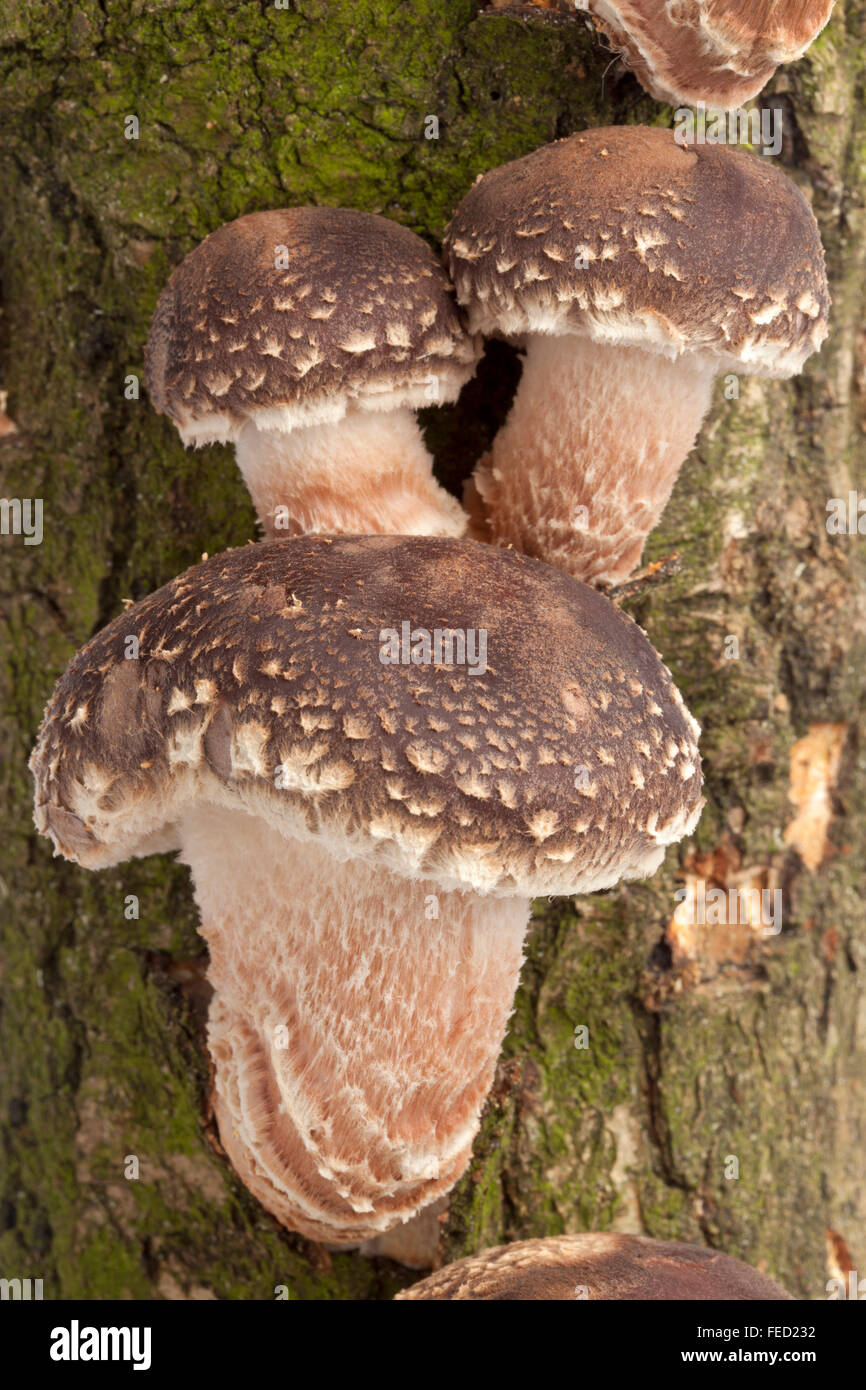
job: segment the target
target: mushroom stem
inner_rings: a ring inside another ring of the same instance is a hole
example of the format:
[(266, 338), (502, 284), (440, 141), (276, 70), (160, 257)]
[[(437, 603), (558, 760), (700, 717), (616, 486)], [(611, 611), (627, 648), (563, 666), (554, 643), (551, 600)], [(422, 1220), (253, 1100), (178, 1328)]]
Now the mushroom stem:
[(432, 462), (413, 411), (407, 407), (384, 412), (355, 411), (336, 422), (319, 423), (287, 432), (259, 429), (253, 422), (245, 425), (236, 443), (236, 457), (267, 537), (292, 533), (413, 534), (459, 537), (465, 532), (466, 518), (458, 501), (442, 489), (432, 475)]
[(639, 563), (645, 540), (664, 509), (681, 465), (693, 445), (709, 405), (713, 378), (719, 367), (707, 356), (691, 353), (674, 361), (638, 347), (600, 344), (580, 335), (550, 336), (529, 335), (523, 373), (511, 412), (470, 482), (467, 507), (476, 514), (479, 496), (486, 510), (487, 538), (548, 562), (595, 587), (623, 581)]
[(354, 1246), (407, 1220), (454, 1185), (468, 1164), (482, 1105), (490, 1087), (519, 977), (530, 901), (440, 890), (435, 883), (405, 879), (359, 862), (341, 863), (318, 843), (289, 840), (258, 817), (205, 804), (188, 813), (181, 826), (182, 857), (192, 870), (215, 993), (210, 1006), (208, 1038), (215, 1068), (215, 1110), (221, 1141), (240, 1178), (269, 1211), (287, 1226), (317, 1241)]

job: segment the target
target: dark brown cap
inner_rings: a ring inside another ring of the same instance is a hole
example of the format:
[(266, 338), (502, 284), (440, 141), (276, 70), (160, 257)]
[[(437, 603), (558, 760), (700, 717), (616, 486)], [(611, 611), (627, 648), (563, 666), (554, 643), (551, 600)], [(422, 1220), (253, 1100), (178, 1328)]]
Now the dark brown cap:
[(338, 420), (351, 408), (416, 407), (454, 399), (474, 371), (479, 349), (465, 332), (446, 273), (431, 249), (406, 227), (370, 213), (338, 208), (301, 207), (250, 214), (217, 229), (176, 268), (157, 304), (146, 350), (147, 384), (155, 409), (172, 417), (185, 443), (234, 440), (248, 420), (263, 429), (284, 430)]
[(459, 205), (445, 239), (451, 274), (473, 331), (506, 335), (574, 333), (611, 344), (637, 345), (673, 358), (688, 350), (708, 354), (724, 369), (771, 376), (793, 375), (826, 338), (829, 294), (816, 219), (798, 188), (763, 159), (716, 145), (681, 147), (672, 131), (638, 126), (589, 130), (550, 145), (481, 177)]
[(402, 1300), (572, 1301), (577, 1300), (686, 1300), (709, 1301), (789, 1300), (791, 1296), (768, 1277), (737, 1259), (705, 1247), (616, 1233), (570, 1235), (524, 1241), (487, 1250), (478, 1255), (454, 1263), (395, 1296)]
[(422, 537), (367, 536), (358, 538), (290, 538), (237, 549), (194, 567), (118, 617), (75, 656), (49, 703), (31, 766), (36, 780), (36, 823), (64, 855), (94, 869), (176, 843), (175, 825), (196, 799), (256, 812), (287, 836), (319, 837), (342, 859), (357, 855), (405, 876), (434, 880), (444, 887), (529, 896), (593, 891), (656, 870), (667, 846), (691, 831), (702, 809), (698, 729), (666, 669), (638, 625), (600, 594), (540, 562), (474, 542)]

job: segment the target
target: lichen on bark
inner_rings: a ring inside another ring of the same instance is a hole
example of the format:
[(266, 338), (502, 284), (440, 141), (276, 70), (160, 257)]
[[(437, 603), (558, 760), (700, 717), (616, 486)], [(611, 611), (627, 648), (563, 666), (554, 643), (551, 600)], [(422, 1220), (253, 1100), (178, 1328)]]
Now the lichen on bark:
[[(0, 16), (1, 381), (18, 431), (0, 439), (0, 494), (44, 499), (44, 544), (0, 537), (0, 712), (3, 1120), (1, 1272), (43, 1278), (46, 1296), (271, 1298), (281, 1284), (296, 1298), (386, 1298), (413, 1276), (384, 1260), (324, 1253), (274, 1226), (209, 1143), (200, 944), (186, 871), (159, 857), (94, 876), (55, 860), (31, 828), (27, 758), (48, 693), (72, 652), (121, 609), (208, 553), (256, 538), (253, 512), (227, 449), (187, 453), (145, 397), (126, 399), (127, 377), (139, 376), (150, 313), (171, 267), (214, 226), (250, 210), (306, 202), (343, 204), (391, 215), (438, 245), (451, 210), (479, 172), (586, 125), (671, 121), (616, 65), (589, 25), (484, 15), (472, 0), (294, 0), (285, 8), (243, 0), (208, 6), (164, 0), (67, 0), (50, 7), (17, 2)], [(538, 903), (523, 985), (471, 1169), (454, 1195), (440, 1245), (443, 1260), (510, 1238), (610, 1227), (707, 1242), (762, 1267), (802, 1297), (824, 1296), (826, 1228), (840, 1234), (864, 1269), (866, 1110), (864, 1087), (866, 927), (860, 894), (866, 809), (862, 785), (863, 538), (827, 535), (825, 501), (863, 483), (866, 121), (866, 6), (846, 0), (804, 61), (779, 73), (765, 101), (786, 113), (781, 164), (809, 196), (823, 232), (834, 296), (831, 340), (792, 384), (742, 382), (734, 400), (722, 388), (648, 554), (682, 553), (681, 573), (632, 604), (702, 724), (708, 804), (694, 841), (671, 854), (657, 879), (576, 903)], [(672, 894), (693, 856), (723, 876), (745, 866), (784, 885), (785, 928), (741, 955), (718, 948), (681, 959), (671, 945)], [(846, 726), (827, 858), (811, 872), (787, 843), (790, 749), (817, 722)], [(494, 347), (462, 403), (426, 418), (440, 477), (456, 489), (502, 418), (518, 371), (513, 352)], [(140, 1158), (140, 1180), (123, 1178), (126, 1155)], [(726, 636), (739, 638), (739, 660), (725, 659)], [(727, 1155), (739, 1157), (740, 1178), (725, 1177)], [(123, 135), (129, 115), (140, 123), (137, 141)], [(581, 1024), (589, 1027), (589, 1048), (573, 1046)], [(426, 117), (438, 118), (438, 139), (425, 138)]]

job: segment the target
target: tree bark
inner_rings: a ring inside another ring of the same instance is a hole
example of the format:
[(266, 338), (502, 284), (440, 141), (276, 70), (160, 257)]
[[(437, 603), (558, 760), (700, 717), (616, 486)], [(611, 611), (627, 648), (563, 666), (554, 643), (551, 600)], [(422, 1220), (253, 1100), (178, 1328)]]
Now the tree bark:
[[(204, 961), (187, 871), (163, 856), (93, 875), (57, 859), (33, 831), (27, 760), (47, 697), (70, 655), (122, 608), (210, 553), (257, 538), (253, 512), (228, 449), (188, 453), (134, 385), (155, 300), (171, 269), (209, 230), (250, 210), (309, 202), (351, 205), (397, 218), (439, 245), (451, 210), (478, 173), (587, 125), (671, 123), (672, 113), (648, 99), (586, 22), (482, 13), (470, 0), (293, 0), (285, 8), (244, 0), (209, 6), (164, 0), (82, 0), (38, 7), (13, 0), (0, 19), (1, 384), (10, 395), (0, 438), (0, 495), (44, 500), (44, 542), (0, 536), (2, 859), (2, 1275), (43, 1278), (45, 1298), (272, 1298), (279, 1284), (294, 1298), (384, 1299), (417, 1276), (385, 1259), (330, 1254), (276, 1227), (216, 1152), (207, 1115)], [(523, 984), (471, 1169), (453, 1194), (440, 1239), (440, 1262), (526, 1236), (609, 1228), (710, 1244), (766, 1270), (798, 1297), (822, 1298), (831, 1273), (866, 1268), (866, 925), (860, 891), (866, 812), (862, 772), (865, 538), (827, 532), (827, 502), (866, 485), (866, 244), (864, 240), (866, 3), (841, 0), (829, 27), (798, 66), (782, 69), (760, 103), (784, 110), (782, 166), (809, 197), (821, 226), (834, 296), (830, 341), (796, 381), (719, 383), (714, 406), (647, 555), (682, 554), (681, 572), (627, 603), (667, 661), (701, 726), (708, 803), (694, 840), (671, 852), (656, 879), (588, 899), (537, 904)], [(519, 369), (514, 352), (494, 345), (460, 403), (426, 420), (440, 478), (456, 491), (504, 416)], [(677, 887), (696, 882), (781, 889), (785, 924), (777, 936), (737, 927), (681, 928), (672, 922)]]

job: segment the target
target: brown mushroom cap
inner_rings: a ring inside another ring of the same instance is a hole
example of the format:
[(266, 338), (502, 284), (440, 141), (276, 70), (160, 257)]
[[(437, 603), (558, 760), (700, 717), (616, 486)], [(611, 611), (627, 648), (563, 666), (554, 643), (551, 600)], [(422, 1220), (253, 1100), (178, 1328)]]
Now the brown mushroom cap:
[(775, 377), (794, 374), (826, 338), (829, 297), (822, 248), (815, 218), (798, 187), (762, 159), (716, 145), (681, 147), (671, 131), (640, 126), (590, 130), (547, 146), (482, 176), (460, 203), (445, 239), (451, 274), (473, 331), (508, 335), (572, 333), (607, 343), (639, 346), (674, 358), (687, 350), (709, 354), (724, 368)]
[(778, 65), (798, 59), (828, 22), (835, 0), (682, 0), (674, 6), (655, 0), (590, 0), (586, 7), (594, 14), (646, 90), (658, 100), (673, 103), (705, 101), (713, 106), (731, 109), (758, 95)]
[(708, 1248), (617, 1233), (569, 1235), (524, 1241), (487, 1250), (474, 1257), (460, 1260), (396, 1295), (398, 1300), (486, 1300), (490, 1301), (635, 1300), (655, 1301), (670, 1300), (788, 1300), (791, 1296), (774, 1281), (739, 1260)]
[[(655, 871), (667, 846), (692, 829), (702, 809), (698, 730), (668, 672), (639, 627), (600, 594), (539, 562), (481, 544), (424, 537), (367, 536), (359, 538), (291, 538), (237, 549), (197, 565), (115, 619), (74, 657), (50, 701), (31, 765), (36, 779), (36, 824), (66, 856), (94, 869), (178, 844), (177, 826), (190, 804), (199, 800), (255, 812), (286, 836), (321, 839), (339, 860), (357, 856), (407, 877), (431, 879), (445, 888), (522, 895), (588, 892)], [(381, 663), (382, 630), (400, 630), (404, 621), (413, 629), (486, 631), (486, 667)], [(139, 659), (125, 659), (131, 635), (139, 640)]]
[[(301, 207), (249, 214), (214, 231), (176, 268), (159, 300), (151, 326), (146, 355), (148, 391), (157, 410), (172, 417), (186, 443), (234, 440), (250, 419), (261, 429), (286, 430), (341, 419), (350, 408), (380, 409), (431, 404), (430, 379), (436, 377), (438, 401), (453, 400), (473, 372), (479, 351), (464, 330), (447, 276), (432, 250), (408, 228), (370, 213), (338, 208)], [(288, 268), (277, 267), (279, 247), (286, 247)]]

